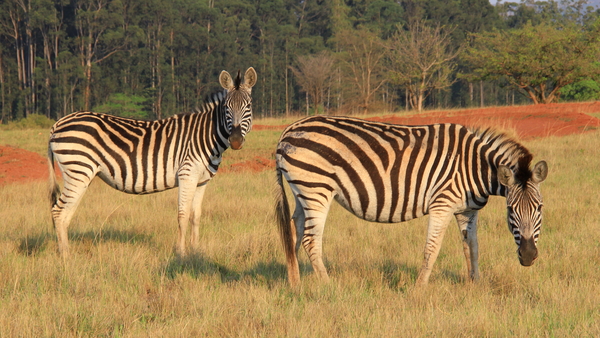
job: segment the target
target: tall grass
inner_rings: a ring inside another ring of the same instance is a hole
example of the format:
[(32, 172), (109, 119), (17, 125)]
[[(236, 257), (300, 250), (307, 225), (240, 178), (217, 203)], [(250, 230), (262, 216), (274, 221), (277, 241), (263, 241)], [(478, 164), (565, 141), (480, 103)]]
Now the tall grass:
[[(90, 186), (70, 226), (72, 256), (64, 260), (58, 258), (56, 240), (49, 213), (45, 182), (0, 186), (0, 337), (68, 337), (295, 336), (299, 337), (458, 336), (598, 336), (600, 332), (600, 204), (598, 193), (600, 189), (600, 132), (557, 138), (549, 138), (524, 142), (538, 160), (548, 160), (550, 174), (542, 189), (545, 201), (544, 224), (539, 244), (540, 257), (532, 268), (520, 267), (511, 233), (507, 230), (504, 199), (494, 197), (481, 213), (479, 224), (481, 281), (469, 283), (457, 226), (451, 223), (427, 288), (414, 288), (425, 239), (426, 218), (400, 224), (378, 224), (361, 221), (336, 205), (329, 214), (324, 240), (325, 258), (332, 280), (328, 285), (317, 282), (305, 254), (301, 255), (302, 289), (295, 294), (287, 287), (283, 253), (272, 216), (274, 172), (218, 174), (209, 185), (205, 196), (200, 252), (181, 260), (173, 255), (177, 226), (177, 190), (142, 196), (119, 193), (98, 180)], [(254, 151), (272, 153), (279, 132), (254, 131), (241, 152), (228, 151), (224, 156), (255, 156)]]

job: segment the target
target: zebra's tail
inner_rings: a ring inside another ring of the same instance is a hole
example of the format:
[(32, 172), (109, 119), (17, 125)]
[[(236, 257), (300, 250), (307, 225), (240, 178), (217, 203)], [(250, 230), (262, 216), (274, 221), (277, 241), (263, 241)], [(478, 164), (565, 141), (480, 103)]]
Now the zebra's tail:
[(295, 235), (291, 218), (290, 213), (289, 205), (283, 183), (282, 171), (278, 169), (277, 174), (276, 201), (275, 211), (280, 235), (283, 245), (286, 257), (288, 280), (292, 287), (297, 287), (300, 281), (298, 259), (297, 261), (295, 246)]
[(60, 188), (57, 181), (54, 166), (54, 154), (52, 151), (49, 142), (48, 147), (48, 157), (49, 179), (49, 199), (52, 207), (55, 205), (60, 195)]

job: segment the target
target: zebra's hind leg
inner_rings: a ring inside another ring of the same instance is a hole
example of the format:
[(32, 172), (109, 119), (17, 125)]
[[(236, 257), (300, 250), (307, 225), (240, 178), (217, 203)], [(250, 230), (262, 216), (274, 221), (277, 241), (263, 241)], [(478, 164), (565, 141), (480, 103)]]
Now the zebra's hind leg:
[(323, 255), (322, 244), (325, 221), (326, 219), (328, 208), (325, 213), (307, 207), (304, 211), (305, 218), (301, 228), (300, 224), (296, 224), (297, 232), (297, 236), (300, 240), (311, 262), (313, 269), (319, 278), (325, 282), (329, 282), (329, 277), (323, 261)]
[(427, 284), (434, 264), (438, 256), (446, 229), (453, 215), (451, 211), (449, 211), (444, 208), (440, 208), (438, 209), (434, 208), (430, 209), (426, 243), (424, 250), (424, 258), (423, 263), (418, 275), (416, 285), (422, 286)]
[(300, 274), (298, 256), (300, 246), (300, 242), (303, 236), (305, 223), (304, 209), (296, 197), (296, 206), (290, 222), (288, 226), (291, 228), (290, 234), (292, 235), (287, 238), (292, 241), (292, 245), (294, 248), (292, 254), (287, 257), (287, 261), (288, 279), (292, 287), (298, 287), (300, 283)]
[(81, 171), (70, 171), (61, 169), (64, 180), (64, 185), (59, 197), (51, 207), (51, 211), (53, 222), (57, 235), (59, 254), (63, 257), (67, 257), (69, 253), (68, 232), (68, 227), (75, 212), (92, 179), (95, 176), (89, 176)]
[(190, 242), (191, 250), (197, 252), (199, 248), (200, 216), (201, 218), (202, 203), (207, 184), (209, 182), (205, 182), (197, 187), (193, 200), (192, 205), (192, 209), (190, 219), (192, 223), (191, 235)]
[(463, 238), (463, 248), (470, 279), (474, 281), (479, 279), (478, 260), (478, 250), (477, 229), (478, 211), (475, 210), (455, 215), (459, 229)]

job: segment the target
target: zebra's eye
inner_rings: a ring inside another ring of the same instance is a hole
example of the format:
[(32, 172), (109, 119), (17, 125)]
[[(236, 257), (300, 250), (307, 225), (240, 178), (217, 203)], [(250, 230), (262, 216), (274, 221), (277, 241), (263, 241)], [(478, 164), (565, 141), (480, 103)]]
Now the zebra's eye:
[(541, 213), (542, 211), (542, 209), (543, 205), (541, 204), (537, 206), (536, 211)]
[(511, 206), (507, 206), (507, 212), (509, 213), (513, 213), (513, 207)]

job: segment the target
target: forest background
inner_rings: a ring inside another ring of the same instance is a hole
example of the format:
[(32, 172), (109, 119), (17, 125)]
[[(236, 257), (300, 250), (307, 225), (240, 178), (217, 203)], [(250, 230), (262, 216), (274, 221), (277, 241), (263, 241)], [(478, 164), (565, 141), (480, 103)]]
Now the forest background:
[(403, 109), (444, 108), (555, 102), (561, 100), (591, 100), (600, 98), (600, 10), (591, 2), (582, 0), (501, 2), (491, 5), (487, 0), (155, 0), (0, 0), (0, 121), (6, 123), (37, 114), (56, 119), (75, 111), (90, 110), (137, 118), (154, 119), (191, 111), (202, 103), (208, 94), (219, 89), (217, 78), (222, 69), (234, 72), (253, 66), (259, 74), (259, 82), (253, 90), (254, 113), (262, 117), (312, 113), (354, 114), (372, 111), (395, 111)]

